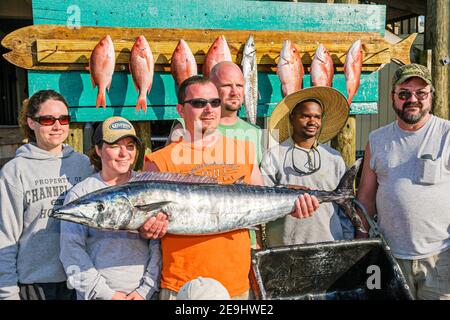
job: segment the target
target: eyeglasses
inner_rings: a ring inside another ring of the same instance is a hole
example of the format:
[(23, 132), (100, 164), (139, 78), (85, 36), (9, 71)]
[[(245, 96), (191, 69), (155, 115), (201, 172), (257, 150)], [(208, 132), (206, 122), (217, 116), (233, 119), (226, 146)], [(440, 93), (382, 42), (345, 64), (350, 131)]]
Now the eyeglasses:
[[(313, 146), (309, 151), (304, 150), (300, 148), (294, 146), (292, 149), (292, 160), (291, 158), (293, 168), (298, 174), (303, 175), (309, 175), (314, 173), (321, 169), (321, 157), (319, 152), (316, 147)], [(294, 150), (302, 151), (306, 155), (307, 159), (305, 164), (298, 166), (296, 164), (296, 158), (304, 160), (301, 152), (298, 157), (294, 155)], [(306, 170), (299, 169), (304, 167)]]
[(70, 122), (70, 115), (62, 115), (58, 118), (53, 117), (55, 116), (47, 115), (43, 115), (45, 116), (33, 117), (29, 116), (31, 119), (37, 122), (41, 125), (46, 126), (50, 126), (54, 125), (57, 120), (58, 120), (61, 125), (68, 125)]
[(431, 92), (432, 91), (419, 91), (415, 92), (404, 90), (398, 92), (394, 92), (398, 97), (399, 99), (404, 101), (409, 100), (412, 96), (413, 94), (417, 99), (418, 100), (425, 100)]
[(220, 106), (221, 102), (222, 101), (218, 98), (208, 99), (199, 98), (195, 98), (193, 99), (187, 100), (182, 103), (188, 103), (192, 105), (192, 107), (197, 108), (205, 108), (208, 103), (212, 106), (210, 107), (216, 108)]

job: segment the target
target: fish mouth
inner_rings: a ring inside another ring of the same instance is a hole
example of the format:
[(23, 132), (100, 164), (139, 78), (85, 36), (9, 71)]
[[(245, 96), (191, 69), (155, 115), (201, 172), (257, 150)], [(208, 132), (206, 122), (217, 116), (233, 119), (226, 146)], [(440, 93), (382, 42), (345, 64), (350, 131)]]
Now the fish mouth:
[(280, 60), (281, 59), (285, 61), (285, 64), (290, 64), (291, 63), (291, 59), (286, 58), (288, 57), (280, 56)]
[(51, 213), (50, 214), (49, 216), (53, 218), (67, 221), (85, 224), (92, 224), (92, 219), (84, 215), (77, 207), (66, 206), (61, 208), (57, 209)]
[(324, 64), (326, 63), (325, 58), (323, 57), (318, 56), (318, 58), (317, 56), (318, 60)]

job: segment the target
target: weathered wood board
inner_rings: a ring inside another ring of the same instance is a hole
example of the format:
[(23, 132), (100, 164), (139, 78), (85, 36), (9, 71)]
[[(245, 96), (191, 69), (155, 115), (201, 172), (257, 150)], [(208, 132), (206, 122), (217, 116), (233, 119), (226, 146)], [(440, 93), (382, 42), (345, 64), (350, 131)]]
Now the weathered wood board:
[(34, 24), (53, 24), (75, 26), (90, 26), (154, 28), (214, 29), (243, 30), (247, 29), (256, 30), (286, 30), (356, 32), (378, 32), (383, 36), (386, 17), (386, 7), (375, 5), (320, 4), (316, 3), (297, 3), (278, 1), (218, 0), (151, 0), (141, 1), (119, 0), (61, 0), (57, 1), (39, 0), (32, 0)]
[(275, 72), (282, 46), (286, 38), (295, 43), (302, 57), (302, 61), (305, 67), (309, 66), (319, 44), (323, 44), (331, 54), (337, 71), (342, 72), (348, 50), (354, 41), (361, 40), (364, 48), (363, 71), (375, 71), (382, 65), (394, 60), (405, 64), (410, 63), (409, 52), (416, 33), (397, 44), (391, 44), (375, 32), (321, 32), (287, 31), (191, 29), (120, 28), (104, 27), (84, 27), (77, 29), (70, 29), (64, 26), (52, 25), (35, 25), (16, 30), (5, 37), (2, 41), (3, 46), (14, 51), (4, 54), (7, 60), (20, 67), (35, 70), (88, 70), (88, 64), (91, 53), (95, 46), (102, 37), (107, 34), (112, 37), (116, 54), (116, 71), (122, 71), (128, 68), (130, 52), (136, 38), (140, 35), (144, 35), (149, 42), (156, 66), (156, 71), (170, 71), (169, 67), (171, 56), (180, 38), (187, 41), (196, 58), (197, 64), (203, 64), (206, 53), (215, 39), (223, 34), (227, 40), (234, 62), (241, 63), (243, 48), (249, 35), (253, 35), (257, 52), (257, 61), (261, 71)]
[[(29, 73), (30, 91), (34, 92), (43, 88), (57, 88), (67, 99), (70, 106), (74, 106), (70, 111), (75, 121), (80, 122), (91, 121), (92, 117), (99, 121), (113, 115), (119, 115), (131, 120), (164, 119), (174, 119), (179, 117), (175, 109), (176, 102), (175, 85), (170, 73), (159, 73), (155, 75), (152, 90), (148, 97), (151, 107), (147, 108), (147, 113), (135, 111), (135, 104), (137, 97), (131, 75), (125, 72), (118, 72), (114, 74), (110, 90), (106, 95), (107, 105), (116, 107), (99, 108), (91, 107), (98, 91), (92, 87), (89, 73), (70, 72), (58, 73), (36, 72)], [(270, 115), (277, 102), (282, 99), (280, 82), (276, 74), (270, 73), (258, 73), (258, 80), (260, 91), (260, 96), (258, 108), (258, 116), (265, 116)], [(371, 72), (363, 75), (359, 91), (353, 100), (358, 101), (357, 108), (352, 111), (356, 114), (372, 114), (377, 112), (377, 105), (370, 102), (378, 100), (378, 72)], [(332, 86), (345, 93), (345, 82), (343, 74), (336, 74)], [(311, 87), (310, 74), (306, 74), (303, 80), (304, 87)], [(45, 73), (45, 83), (40, 73)], [(244, 111), (240, 110), (240, 115), (244, 116)], [(370, 95), (365, 98), (365, 94)]]
[[(239, 63), (239, 49), (248, 36), (243, 30), (280, 32), (280, 37), (289, 38), (292, 34), (309, 33), (348, 33), (354, 35), (359, 32), (366, 37), (380, 38), (384, 34), (385, 14), (385, 6), (303, 3), (268, 1), (246, 1), (234, 0), (220, 1), (188, 0), (181, 2), (173, 0), (160, 1), (152, 0), (141, 2), (118, 0), (98, 0), (93, 2), (87, 0), (50, 2), (42, 0), (33, 0), (33, 13), (34, 25), (52, 24), (62, 26), (67, 30), (71, 28), (104, 27), (115, 27), (123, 30), (120, 39), (126, 39), (126, 31), (130, 28), (159, 28), (162, 34), (168, 37), (163, 41), (159, 38), (163, 55), (156, 57), (161, 64), (155, 75), (153, 88), (148, 97), (149, 107), (147, 113), (135, 113), (134, 108), (137, 96), (128, 71), (114, 73), (111, 89), (107, 97), (108, 108), (99, 110), (94, 108), (97, 90), (91, 87), (88, 71), (29, 71), (29, 94), (41, 89), (52, 88), (59, 91), (68, 98), (75, 121), (100, 121), (113, 114), (119, 114), (133, 120), (171, 119), (177, 117), (175, 110), (175, 88), (173, 80), (167, 69), (167, 55), (179, 39), (165, 29), (189, 29), (210, 30), (210, 37), (215, 38), (212, 33), (220, 29), (241, 36), (231, 46)], [(276, 43), (260, 44), (261, 50), (269, 51), (269, 56), (259, 55), (262, 70), (259, 74), (260, 95), (258, 116), (269, 116), (275, 105), (281, 98), (280, 85), (273, 68), (277, 53), (282, 45), (281, 41)], [(378, 90), (378, 72), (367, 72), (362, 75), (360, 90), (354, 98), (351, 110), (352, 114), (369, 114), (377, 112)], [(55, 44), (53, 40), (39, 42), (39, 48), (44, 49), (34, 56), (35, 62), (40, 59), (43, 64), (50, 62), (54, 68), (56, 64), (50, 59), (61, 59), (52, 48)], [(342, 73), (337, 73), (332, 85), (346, 95), (344, 78)], [(75, 69), (86, 69), (86, 51), (82, 51), (85, 57), (72, 64)], [(200, 64), (206, 48), (202, 41), (195, 57)], [(88, 48), (97, 40), (96, 36), (86, 42), (80, 43), (81, 49)], [(64, 54), (61, 63), (64, 66), (71, 63), (72, 56)], [(339, 52), (345, 45), (333, 42), (332, 36), (328, 41)], [(304, 45), (306, 51), (311, 50), (316, 39), (312, 38)], [(385, 50), (376, 55), (367, 57), (374, 60), (386, 55), (389, 50)], [(58, 35), (57, 40), (67, 40), (66, 35), (72, 31)], [(304, 87), (310, 86), (309, 75), (304, 77)], [(126, 67), (126, 51), (121, 58)], [(338, 65), (342, 57), (336, 54), (335, 58)], [(191, 45), (195, 51), (197, 43), (193, 40)], [(304, 63), (308, 65), (308, 56), (304, 55)], [(189, 32), (182, 37), (189, 40)], [(53, 50), (53, 57), (45, 56)], [(368, 42), (369, 51), (375, 52)], [(127, 46), (133, 41), (131, 36), (128, 42)], [(400, 53), (405, 54), (405, 50), (401, 48)], [(263, 70), (267, 66), (272, 70)], [(118, 69), (122, 68), (119, 62)]]

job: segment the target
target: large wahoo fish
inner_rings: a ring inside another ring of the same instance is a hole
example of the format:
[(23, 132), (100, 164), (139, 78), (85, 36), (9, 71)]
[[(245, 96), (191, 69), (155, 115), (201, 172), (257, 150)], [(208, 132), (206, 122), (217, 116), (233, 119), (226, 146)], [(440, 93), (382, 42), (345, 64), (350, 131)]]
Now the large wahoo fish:
[(359, 217), (353, 209), (352, 201), (355, 197), (353, 189), (354, 179), (361, 163), (360, 158), (345, 174), (335, 191), (303, 190), (284, 187), (268, 187), (237, 184), (230, 185), (211, 183), (211, 178), (205, 177), (166, 173), (143, 173), (137, 176), (134, 180), (122, 185), (105, 188), (86, 195), (54, 211), (51, 217), (83, 224), (90, 227), (109, 230), (137, 230), (146, 220), (162, 211), (167, 214), (169, 222), (168, 233), (177, 234), (200, 234), (219, 233), (253, 226), (280, 218), (294, 211), (294, 204), (299, 195), (305, 193), (316, 196), (321, 203), (334, 201), (343, 208), (345, 212), (357, 229), (365, 231)]

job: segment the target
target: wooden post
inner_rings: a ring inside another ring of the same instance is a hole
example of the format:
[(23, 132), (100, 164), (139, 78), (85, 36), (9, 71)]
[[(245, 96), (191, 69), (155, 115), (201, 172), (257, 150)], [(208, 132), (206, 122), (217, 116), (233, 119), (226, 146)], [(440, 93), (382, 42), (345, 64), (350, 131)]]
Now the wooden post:
[(75, 151), (82, 153), (83, 153), (83, 133), (84, 123), (70, 123), (69, 135), (66, 142), (71, 146), (73, 147)]
[(332, 141), (332, 147), (340, 152), (347, 166), (351, 166), (356, 159), (356, 120), (355, 116), (350, 116), (347, 121), (345, 125), (339, 133)]
[(432, 41), (432, 37), (431, 37), (433, 21), (432, 10), (432, 2), (431, 0), (427, 0), (427, 6), (425, 18), (424, 42), (424, 48), (427, 49), (431, 50), (433, 46)]
[(434, 106), (433, 113), (437, 116), (445, 119), (449, 119), (449, 92), (448, 88), (449, 82), (449, 74), (448, 70), (449, 66), (443, 63), (443, 59), (449, 56), (449, 0), (428, 0), (427, 5), (427, 15), (431, 14), (433, 17), (431, 21), (430, 29), (428, 33), (429, 37), (429, 44), (432, 50), (432, 66), (431, 70), (434, 85), (436, 90), (434, 100)]
[[(347, 122), (343, 128), (340, 132), (331, 142), (332, 147), (340, 152), (347, 166), (351, 166), (356, 159), (356, 116), (349, 116)], [(334, 3), (359, 4), (358, 0), (335, 0)]]
[(142, 148), (139, 151), (139, 156), (134, 169), (137, 171), (142, 169), (143, 165), (143, 162), (145, 154), (151, 153), (151, 129), (150, 122), (148, 121), (136, 121), (132, 123), (135, 126), (137, 133), (138, 136), (141, 140), (143, 144)]

